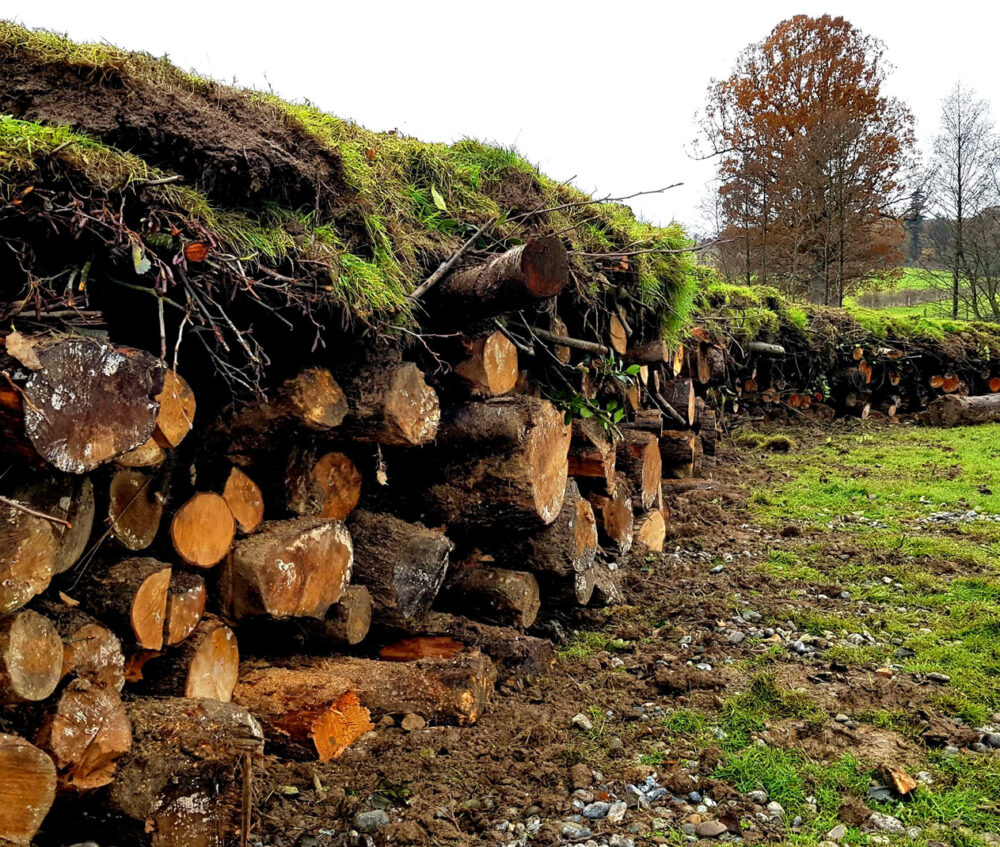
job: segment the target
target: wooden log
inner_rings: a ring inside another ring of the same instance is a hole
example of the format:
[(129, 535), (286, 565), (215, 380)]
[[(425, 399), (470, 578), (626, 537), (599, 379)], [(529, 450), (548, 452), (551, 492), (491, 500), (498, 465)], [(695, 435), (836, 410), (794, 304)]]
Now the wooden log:
[(331, 607), (325, 619), (325, 635), (333, 644), (355, 646), (364, 641), (371, 627), (373, 612), (373, 601), (369, 591), (364, 585), (349, 585), (336, 605)]
[(0, 501), (0, 614), (14, 611), (42, 592), (49, 586), (56, 565), (59, 549), (52, 523), (42, 518), (34, 516), (12, 504)]
[(620, 356), (625, 356), (628, 348), (628, 332), (620, 318), (616, 315), (612, 315), (609, 322), (609, 335), (612, 349)]
[(526, 567), (538, 573), (567, 578), (586, 571), (594, 561), (598, 548), (597, 524), (593, 509), (588, 500), (582, 497), (575, 481), (569, 479), (566, 485), (562, 509), (553, 523), (534, 533), (514, 535), (491, 547), (491, 551), (499, 564), (505, 567)]
[(446, 277), (428, 294), (427, 299), (436, 313), (447, 316), (448, 322), (455, 323), (530, 307), (557, 295), (569, 281), (569, 267), (566, 249), (557, 237), (548, 236), (533, 239), (494, 257), (479, 265), (452, 273)]
[(331, 674), (318, 674), (309, 669), (278, 667), (247, 667), (241, 673), (234, 697), (236, 703), (246, 708), (264, 725), (268, 744), (293, 757), (316, 756), (323, 762), (339, 757), (347, 747), (374, 727), (368, 710), (361, 705), (350, 681)]
[(572, 434), (568, 457), (568, 472), (570, 476), (604, 480), (609, 485), (613, 479), (616, 465), (616, 452), (615, 447), (599, 424), (591, 420), (577, 420), (572, 422)]
[(610, 495), (588, 494), (587, 498), (594, 510), (601, 540), (613, 546), (622, 556), (631, 549), (633, 543), (634, 524), (632, 502), (627, 483), (618, 476)]
[(103, 575), (91, 577), (80, 593), (84, 607), (101, 619), (109, 622), (125, 639), (126, 649), (134, 645), (145, 650), (161, 650), (164, 642), (168, 597), (172, 573), (171, 566), (152, 558), (143, 557), (127, 559), (111, 567)]
[(124, 669), (125, 660), (121, 642), (111, 629), (78, 608), (55, 602), (39, 603), (39, 609), (55, 628), (63, 643), (63, 657), (61, 677), (71, 676), (114, 691), (121, 691), (125, 681)]
[(350, 580), (354, 556), (351, 538), (343, 523), (330, 519), (307, 518), (262, 523), (257, 533), (238, 542), (220, 568), (219, 584), (221, 605), (227, 615), (236, 620), (247, 616), (266, 615), (277, 618), (307, 616), (323, 619), (331, 605), (339, 600)]
[(437, 607), (442, 611), (465, 614), (487, 623), (527, 629), (535, 622), (540, 606), (539, 584), (533, 573), (494, 566), (493, 558), (482, 554), (473, 554), (451, 568), (437, 600)]
[(417, 446), (428, 443), (435, 438), (440, 420), (440, 408), (436, 391), (426, 383), (424, 375), (414, 363), (402, 361), (396, 353), (380, 358), (375, 358), (363, 364), (345, 383), (344, 388), (350, 404), (350, 415), (345, 424), (344, 434), (358, 441), (400, 446)]
[(210, 492), (201, 492), (194, 495), (177, 510), (171, 523), (170, 534), (174, 549), (184, 562), (203, 568), (212, 567), (224, 558), (231, 548), (236, 530), (235, 520), (225, 499), (220, 495)]
[(84, 679), (78, 678), (69, 683), (48, 715), (36, 739), (36, 744), (50, 754), (57, 768), (59, 785), (75, 791), (87, 791), (105, 786), (113, 780), (118, 758), (129, 752), (132, 741), (131, 726), (118, 690), (91, 683)]
[(221, 847), (239, 840), (244, 798), (240, 763), (259, 755), (263, 746), (263, 733), (258, 722), (242, 707), (213, 700), (195, 700), (180, 698), (145, 698), (128, 703), (128, 716), (132, 724), (134, 739), (131, 752), (119, 762), (118, 774), (107, 795), (112, 807), (145, 825), (153, 847)]
[(695, 427), (701, 439), (704, 454), (715, 457), (720, 436), (717, 414), (715, 410), (699, 398), (696, 404), (696, 416)]
[(169, 587), (166, 618), (166, 633), (165, 642), (167, 646), (175, 646), (189, 637), (196, 629), (203, 616), (207, 600), (207, 591), (204, 579), (199, 575), (182, 571), (173, 571)]
[(650, 433), (657, 437), (663, 432), (664, 420), (662, 412), (658, 409), (641, 409), (636, 412), (633, 420), (619, 425), (621, 429), (632, 430), (636, 430)]
[(207, 614), (200, 621), (194, 632), (176, 648), (145, 659), (141, 672), (145, 692), (165, 696), (212, 699), (227, 703), (231, 700), (239, 669), (239, 652), (236, 638), (232, 630), (219, 619)]
[(664, 510), (660, 509), (655, 509), (638, 518), (635, 534), (635, 546), (646, 551), (659, 553), (663, 551), (666, 534), (667, 526)]
[(421, 525), (409, 523), (389, 515), (355, 509), (347, 523), (355, 544), (353, 578), (356, 584), (365, 586), (370, 593), (376, 618), (386, 625), (404, 625), (418, 618), (429, 610), (444, 580), (449, 564), (449, 557), (454, 545), (441, 531), (428, 529)]
[(110, 481), (108, 511), (113, 537), (128, 550), (135, 551), (144, 550), (152, 544), (158, 533), (167, 497), (166, 487), (168, 475), (135, 468), (117, 468)]
[(616, 566), (606, 564), (602, 562), (595, 562), (593, 570), (594, 580), (593, 605), (603, 606), (621, 605), (625, 600), (624, 592), (621, 586), (621, 572)]
[(0, 734), (0, 797), (4, 798), (0, 805), (0, 842), (26, 847), (30, 845), (54, 802), (57, 783), (56, 768), (50, 756), (24, 739), (11, 734)]
[(238, 468), (233, 467), (226, 481), (222, 496), (230, 510), (240, 531), (247, 534), (252, 533), (259, 525), (263, 519), (264, 511), (263, 497), (259, 486), (246, 474)]
[(490, 657), (503, 677), (518, 679), (543, 675), (551, 670), (556, 660), (555, 650), (551, 642), (546, 639), (529, 636), (510, 627), (500, 627), (471, 620), (465, 617), (438, 612), (432, 612), (419, 620), (414, 630), (422, 635), (406, 638), (388, 645), (379, 652), (379, 658), (388, 661), (415, 661), (422, 658), (451, 658), (459, 653), (477, 649)]
[(995, 422), (1000, 420), (1000, 395), (996, 394), (977, 396), (962, 396), (950, 394), (938, 398), (931, 403), (921, 417), (922, 422), (943, 427), (950, 427)]
[(696, 414), (696, 406), (694, 384), (691, 379), (677, 379), (672, 381), (662, 383), (660, 393), (668, 404), (680, 414), (684, 421), (686, 426), (690, 427), (694, 425)]
[[(361, 705), (369, 710), (372, 716), (417, 714), (429, 721), (449, 724), (468, 725), (476, 722), (488, 705), (496, 678), (496, 671), (489, 658), (476, 652), (459, 654), (449, 659), (428, 658), (412, 662), (389, 662), (349, 657), (298, 657), (282, 665), (313, 676), (316, 686), (325, 678), (342, 678), (357, 695)], [(249, 668), (244, 668), (241, 677), (249, 673)]]
[(0, 703), (12, 703), (43, 700), (53, 693), (62, 675), (64, 654), (62, 642), (56, 629), (46, 617), (31, 610), (22, 610), (0, 619)]
[(751, 352), (767, 356), (773, 356), (777, 357), (784, 356), (786, 352), (782, 345), (758, 341), (754, 341), (747, 344), (747, 349)]
[(688, 466), (694, 461), (696, 436), (694, 432), (685, 430), (681, 431), (669, 430), (663, 432), (658, 443), (665, 476), (669, 476), (676, 468), (682, 468)]
[(449, 526), (467, 529), (533, 530), (552, 523), (559, 514), (566, 486), (571, 429), (565, 422), (563, 414), (547, 401), (514, 395), (461, 406), (451, 414), (439, 433), (439, 442), (447, 451), (437, 476), (444, 481), (431, 485), (425, 494), (425, 502), (430, 512)]
[(328, 370), (318, 367), (306, 369), (285, 381), (273, 394), (269, 400), (252, 402), (242, 407), (232, 419), (219, 426), (222, 441), (228, 443), (229, 453), (242, 454), (273, 450), (274, 444), (296, 432), (326, 433), (340, 426), (348, 410), (348, 403), (344, 392)]
[(455, 373), (465, 381), (474, 395), (481, 396), (495, 396), (505, 394), (513, 390), (518, 379), (518, 359), (516, 346), (501, 332), (497, 331), (487, 336), (474, 339), (467, 339), (463, 342), (466, 358), (454, 367)]
[(96, 509), (93, 485), (87, 476), (59, 475), (36, 476), (16, 487), (12, 497), (36, 511), (60, 519), (63, 523), (50, 522), (56, 546), (56, 553), (53, 563), (53, 575), (64, 573), (75, 564), (83, 553), (89, 540), (93, 527)]
[(165, 449), (176, 448), (191, 430), (193, 426), (196, 409), (195, 395), (186, 381), (175, 370), (167, 370), (164, 375), (163, 388), (155, 398), (159, 404), (153, 438), (160, 447)]
[(291, 511), (299, 515), (311, 515), (344, 520), (358, 504), (362, 488), (362, 476), (349, 457), (339, 452), (330, 452), (320, 456), (313, 449), (292, 450), (285, 478), (286, 504)]
[(633, 491), (638, 493), (638, 500), (643, 510), (650, 510), (655, 502), (662, 476), (662, 464), (657, 437), (651, 434), (637, 431), (626, 431), (616, 445), (617, 463), (618, 470), (629, 482)]
[(138, 447), (119, 456), (114, 461), (118, 466), (128, 468), (155, 468), (163, 464), (166, 459), (167, 453), (156, 441), (152, 436), (148, 440)]
[[(553, 315), (550, 324), (550, 331), (552, 335), (561, 338), (569, 338), (569, 331), (567, 326), (563, 320), (557, 316)], [(569, 364), (572, 358), (572, 352), (571, 347), (557, 343), (553, 350), (556, 359), (563, 364)]]
[(158, 409), (155, 397), (162, 388), (164, 368), (162, 362), (146, 352), (111, 345), (89, 338), (68, 338), (36, 344), (40, 368), (31, 372), (23, 388), (23, 414), (24, 430), (38, 454), (60, 471), (78, 474), (89, 472), (100, 465), (143, 444), (152, 434)]
[(624, 357), (626, 362), (636, 364), (659, 364), (671, 361), (672, 354), (668, 345), (661, 338), (643, 344), (637, 345), (625, 352)]

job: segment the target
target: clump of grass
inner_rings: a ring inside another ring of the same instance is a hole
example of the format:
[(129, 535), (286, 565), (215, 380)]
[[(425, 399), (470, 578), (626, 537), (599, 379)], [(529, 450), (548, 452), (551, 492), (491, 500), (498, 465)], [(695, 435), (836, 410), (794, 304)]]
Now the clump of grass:
[(629, 652), (633, 646), (631, 642), (610, 636), (608, 633), (600, 631), (581, 631), (573, 634), (556, 652), (561, 658), (572, 659), (583, 659), (588, 658), (600, 652)]
[(763, 671), (752, 679), (746, 691), (730, 698), (724, 702), (720, 724), (726, 736), (722, 743), (723, 749), (735, 751), (749, 746), (753, 734), (766, 730), (768, 719), (797, 718), (819, 725), (825, 722), (827, 716), (802, 693), (781, 690), (776, 686), (773, 673)]

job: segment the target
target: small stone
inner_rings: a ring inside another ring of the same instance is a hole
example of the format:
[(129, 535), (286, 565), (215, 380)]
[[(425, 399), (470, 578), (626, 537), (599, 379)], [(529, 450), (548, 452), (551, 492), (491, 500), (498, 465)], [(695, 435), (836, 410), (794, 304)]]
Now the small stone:
[[(670, 826), (670, 821), (659, 817), (653, 817), (650, 823), (651, 829), (660, 831), (667, 830)], [(692, 835), (693, 833), (693, 827), (692, 829)]]
[(608, 742), (608, 746), (609, 750), (620, 750), (624, 749), (624, 743), (621, 738), (617, 736), (613, 736)]
[(829, 840), (826, 840), (819, 842), (818, 847), (838, 847), (837, 843)]
[(841, 841), (846, 834), (847, 828), (844, 824), (839, 824), (834, 827), (826, 834), (826, 838), (830, 841), (837, 842)]
[(951, 678), (949, 675), (937, 672), (931, 672), (926, 674), (926, 678), (927, 680), (941, 684), (945, 684), (950, 682)]
[(373, 832), (380, 828), (389, 824), (391, 819), (384, 810), (378, 809), (371, 811), (358, 813), (354, 819), (354, 827), (362, 832)]
[(608, 843), (608, 847), (635, 847), (634, 840), (626, 837), (618, 833), (615, 833), (610, 836)]
[(620, 800), (613, 803), (610, 808), (607, 815), (607, 819), (610, 823), (617, 824), (623, 820), (627, 811), (627, 805), (625, 801)]
[(592, 779), (592, 770), (586, 765), (582, 763), (577, 763), (571, 768), (570, 775), (571, 784), (574, 789), (582, 789), (587, 788), (591, 785)]
[[(694, 824), (686, 823), (681, 826), (681, 832), (685, 834), (685, 835), (694, 836), (696, 835), (696, 827)], [(656, 827), (654, 819), (654, 829), (665, 829), (665, 827)]]
[(698, 791), (693, 791), (688, 794), (688, 798), (691, 802), (696, 803), (702, 803), (702, 796)]
[(727, 828), (724, 824), (717, 820), (703, 821), (695, 827), (695, 834), (700, 837), (709, 838), (714, 838), (727, 832)]
[(378, 726), (382, 728), (389, 728), (395, 726), (395, 722), (394, 718), (390, 715), (385, 715), (378, 721)]
[(572, 718), (571, 723), (574, 726), (586, 732), (593, 731), (593, 723), (590, 718), (582, 713), (578, 713)]
[(1000, 732), (985, 732), (981, 738), (981, 742), (991, 748), (997, 749), (1000, 748)]
[(738, 645), (745, 640), (746, 636), (743, 632), (733, 629), (727, 635), (727, 642), (733, 645)]
[(900, 820), (893, 816), (879, 812), (873, 812), (868, 821), (872, 827), (886, 833), (896, 835), (902, 835), (906, 833), (906, 828)]
[(834, 718), (836, 722), (841, 723), (846, 723), (850, 721), (850, 717), (843, 713), (838, 713)]
[(918, 839), (922, 837), (923, 831), (921, 827), (917, 826), (911, 826), (906, 829), (907, 837), (912, 840)]
[(800, 816), (794, 816), (792, 823), (792, 827), (795, 828), (800, 827), (803, 823), (803, 818)]
[(752, 790), (746, 794), (747, 799), (754, 803), (761, 805), (767, 804), (768, 800), (768, 796), (766, 792), (762, 790)]
[(298, 842), (298, 847), (318, 847), (320, 841), (315, 836), (309, 835), (304, 835)]
[(582, 811), (583, 816), (589, 820), (599, 820), (605, 818), (608, 814), (611, 807), (610, 803), (602, 801), (587, 804)]
[(876, 670), (875, 673), (878, 676), (885, 678), (892, 678), (894, 675), (894, 671), (889, 667), (884, 667)]
[(645, 794), (636, 786), (628, 784), (625, 790), (625, 800), (629, 808), (649, 808), (650, 803)]
[(410, 713), (404, 716), (400, 724), (403, 730), (410, 732), (422, 729), (426, 727), (426, 720), (418, 714)]
[(780, 818), (784, 816), (785, 812), (784, 808), (780, 804), (775, 801), (770, 801), (766, 807), (766, 811), (769, 817), (774, 818)]
[(719, 564), (709, 570), (709, 575), (717, 575), (723, 573), (725, 569), (723, 564)]
[(971, 745), (971, 749), (975, 752), (982, 754), (991, 752), (992, 748), (980, 742), (976, 742)]

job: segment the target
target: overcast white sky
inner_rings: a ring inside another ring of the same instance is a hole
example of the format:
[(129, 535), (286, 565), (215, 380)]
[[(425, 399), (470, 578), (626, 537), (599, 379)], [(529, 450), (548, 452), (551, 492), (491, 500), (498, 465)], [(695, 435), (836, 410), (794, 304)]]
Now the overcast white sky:
[(930, 3), (877, 0), (826, 2), (770, 0), (697, 2), (491, 2), (302, 2), (290, 0), (227, 2), (179, 0), (157, 4), (69, 0), (0, 0), (0, 17), (63, 32), (78, 40), (105, 40), (128, 48), (169, 55), (176, 64), (228, 82), (271, 89), (287, 99), (309, 99), (322, 108), (377, 130), (393, 129), (425, 139), (447, 141), (469, 136), (515, 146), (557, 180), (573, 177), (582, 189), (618, 196), (682, 181), (686, 185), (661, 196), (639, 198), (631, 204), (650, 221), (695, 223), (713, 165), (691, 159), (695, 120), (710, 79), (727, 75), (739, 50), (767, 34), (778, 21), (797, 13), (843, 15), (861, 29), (884, 40), (894, 67), (891, 92), (907, 101), (916, 115), (918, 136), (923, 143), (936, 131), (940, 101), (958, 78), (1000, 107), (1000, 76), (997, 53), (1000, 6), (993, 0)]

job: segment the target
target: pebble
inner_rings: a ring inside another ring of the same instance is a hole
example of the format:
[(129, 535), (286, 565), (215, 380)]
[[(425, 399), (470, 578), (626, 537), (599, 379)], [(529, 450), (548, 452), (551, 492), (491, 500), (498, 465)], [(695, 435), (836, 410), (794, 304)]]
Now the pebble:
[(608, 814), (611, 808), (611, 804), (603, 801), (597, 801), (589, 804), (584, 807), (582, 811), (583, 816), (589, 820), (599, 820), (605, 818)]
[(619, 824), (624, 818), (627, 811), (627, 805), (625, 801), (620, 800), (613, 803), (610, 808), (607, 815), (607, 820), (613, 824)]
[(410, 732), (426, 728), (426, 720), (418, 714), (410, 713), (403, 717), (400, 725), (403, 730)]
[(776, 818), (784, 817), (785, 812), (784, 808), (780, 804), (775, 801), (770, 801), (766, 807), (766, 811), (769, 817)]
[(982, 754), (991, 752), (991, 748), (984, 744), (980, 742), (976, 742), (971, 745), (971, 749), (975, 752)]
[(625, 790), (625, 800), (628, 806), (634, 808), (650, 808), (650, 802), (646, 795), (636, 785), (628, 784)]
[(578, 763), (571, 768), (570, 773), (571, 784), (574, 789), (583, 789), (587, 788), (591, 785), (592, 777), (592, 771), (586, 764)]
[(582, 713), (578, 713), (572, 718), (571, 723), (573, 726), (588, 732), (593, 730), (593, 723), (590, 718)]
[(800, 816), (796, 816), (792, 822), (792, 827), (795, 828), (802, 826), (803, 822), (803, 818)]
[(746, 794), (747, 799), (760, 805), (765, 805), (768, 801), (768, 796), (766, 792), (762, 790), (753, 790)]
[(629, 838), (617, 833), (611, 835), (608, 842), (608, 847), (635, 847), (635, 843), (633, 839)]
[(917, 826), (911, 826), (906, 829), (906, 834), (909, 839), (914, 840), (921, 838), (923, 831), (921, 827)]
[(727, 827), (719, 821), (715, 820), (711, 820), (702, 822), (695, 827), (695, 834), (701, 837), (714, 838), (727, 832)]
[(936, 682), (942, 684), (950, 683), (951, 678), (949, 675), (937, 672), (931, 672), (926, 674), (926, 678), (930, 681)]
[[(694, 824), (686, 823), (681, 826), (681, 832), (686, 835), (692, 836), (696, 836), (696, 828)], [(656, 829), (655, 825), (653, 829)]]
[(688, 794), (688, 798), (691, 802), (696, 803), (702, 803), (702, 796), (698, 791), (693, 791)]
[(991, 748), (997, 749), (1000, 748), (1000, 732), (985, 732), (981, 738), (981, 742)]
[(381, 827), (388, 825), (390, 821), (388, 814), (382, 809), (365, 812), (359, 812), (354, 819), (354, 827), (362, 832), (373, 832)]
[(839, 824), (832, 828), (826, 835), (826, 839), (833, 842), (838, 842), (842, 840), (846, 833), (847, 829), (844, 824)]
[(896, 835), (902, 835), (906, 833), (906, 828), (900, 820), (893, 816), (879, 812), (873, 812), (868, 821), (871, 826), (883, 832)]
[(745, 640), (746, 636), (743, 632), (733, 629), (727, 635), (727, 642), (733, 645), (737, 645), (741, 643)]
[(710, 575), (717, 575), (723, 573), (725, 569), (724, 565), (720, 564), (710, 569), (709, 572)]
[(315, 836), (309, 835), (305, 835), (298, 841), (298, 847), (318, 847), (320, 841)]
[(835, 716), (835, 721), (839, 723), (846, 723), (850, 721), (850, 718), (847, 714), (840, 713)]

